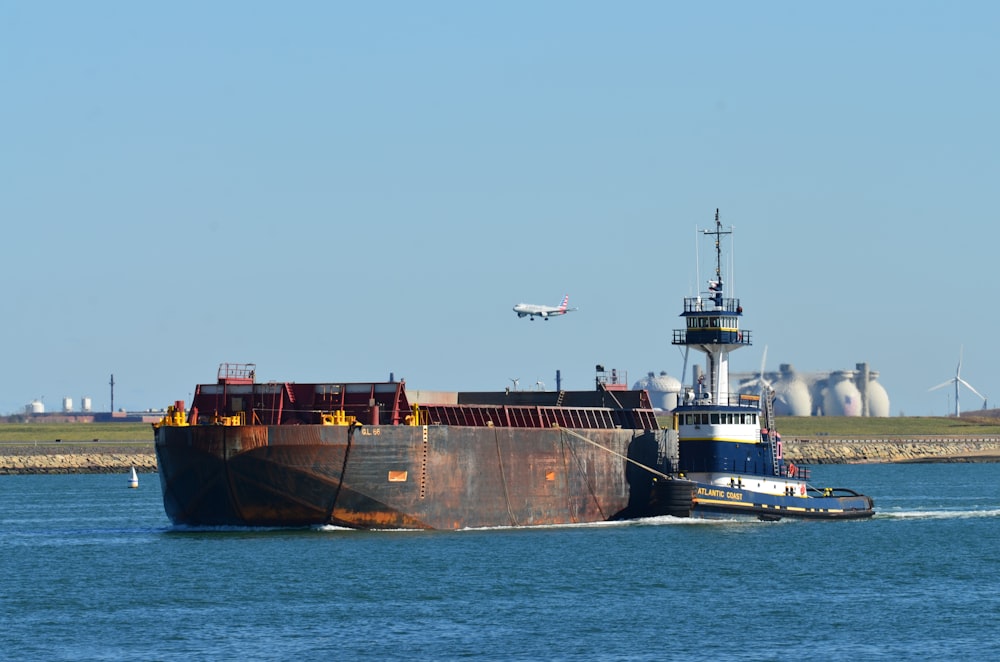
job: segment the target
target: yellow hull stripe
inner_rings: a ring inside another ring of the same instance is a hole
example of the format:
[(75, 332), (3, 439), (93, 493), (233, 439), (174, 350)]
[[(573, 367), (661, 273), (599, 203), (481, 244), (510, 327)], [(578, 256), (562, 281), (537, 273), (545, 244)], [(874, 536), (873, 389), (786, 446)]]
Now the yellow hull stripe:
[(755, 507), (773, 510), (779, 512), (828, 512), (833, 513), (844, 512), (844, 509), (828, 509), (816, 508), (794, 507), (791, 506), (785, 507), (766, 504), (757, 504), (746, 502), (713, 499), (695, 498), (692, 500), (696, 504), (725, 506), (729, 507), (736, 506), (747, 508), (751, 508)]
[(737, 506), (749, 508), (753, 507), (755, 505), (749, 502), (745, 502), (722, 500), (698, 498), (694, 498), (693, 502), (697, 504), (714, 505)]

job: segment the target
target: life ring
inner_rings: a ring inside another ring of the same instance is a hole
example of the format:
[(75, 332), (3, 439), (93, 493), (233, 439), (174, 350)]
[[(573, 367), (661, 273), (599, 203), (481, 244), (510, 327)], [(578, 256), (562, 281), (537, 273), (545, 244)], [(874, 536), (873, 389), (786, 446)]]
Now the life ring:
[(804, 496), (806, 492), (806, 487), (803, 483), (803, 485), (800, 485), (800, 494)]

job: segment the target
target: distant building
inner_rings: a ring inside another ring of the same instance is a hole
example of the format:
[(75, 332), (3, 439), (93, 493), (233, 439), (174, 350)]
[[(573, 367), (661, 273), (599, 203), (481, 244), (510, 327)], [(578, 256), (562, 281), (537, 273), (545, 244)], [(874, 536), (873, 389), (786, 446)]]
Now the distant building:
[[(759, 373), (731, 373), (731, 385), (736, 393), (758, 395), (763, 385), (775, 391), (775, 414), (779, 416), (851, 416), (890, 417), (890, 400), (885, 388), (877, 380), (879, 373), (870, 369), (867, 363), (858, 363), (854, 370), (840, 370), (805, 373), (798, 373), (791, 364), (780, 364), (778, 371)], [(662, 371), (658, 375), (650, 370), (645, 378), (635, 383), (634, 388), (647, 390), (654, 408), (670, 411), (677, 406), (684, 388), (679, 380)], [(702, 371), (702, 366), (693, 366), (694, 380)]]
[(870, 370), (868, 363), (857, 363), (855, 370), (838, 370), (826, 372), (799, 373), (789, 364), (781, 364), (777, 372), (765, 372), (761, 375), (749, 373), (732, 373), (732, 381), (739, 393), (759, 394), (762, 384), (775, 390), (775, 414), (781, 416), (847, 416), (890, 417), (890, 401), (887, 391), (877, 380), (879, 372)]

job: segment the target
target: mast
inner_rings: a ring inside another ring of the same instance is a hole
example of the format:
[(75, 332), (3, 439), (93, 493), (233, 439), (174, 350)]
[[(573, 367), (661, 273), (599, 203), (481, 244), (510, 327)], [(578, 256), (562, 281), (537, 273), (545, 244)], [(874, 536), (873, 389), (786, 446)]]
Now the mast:
[(723, 282), (721, 268), (721, 236), (732, 234), (732, 228), (726, 231), (722, 230), (720, 218), (719, 210), (717, 207), (715, 215), (715, 224), (716, 226), (714, 230), (702, 230), (703, 234), (715, 236), (716, 263), (715, 276), (715, 281), (709, 281), (709, 290), (715, 292), (713, 299), (717, 306), (721, 304), (723, 293)]
[(703, 235), (715, 237), (716, 264), (714, 278), (709, 280), (707, 291), (684, 299), (684, 311), (681, 315), (686, 321), (686, 328), (674, 331), (672, 344), (685, 346), (706, 353), (706, 374), (708, 383), (693, 383), (696, 401), (723, 405), (730, 404), (731, 397), (729, 379), (729, 353), (741, 347), (750, 345), (750, 331), (739, 328), (743, 310), (738, 299), (726, 297), (721, 267), (722, 252), (721, 243), (723, 237), (733, 233), (733, 228), (723, 229), (718, 208), (716, 209), (714, 229), (702, 230)]

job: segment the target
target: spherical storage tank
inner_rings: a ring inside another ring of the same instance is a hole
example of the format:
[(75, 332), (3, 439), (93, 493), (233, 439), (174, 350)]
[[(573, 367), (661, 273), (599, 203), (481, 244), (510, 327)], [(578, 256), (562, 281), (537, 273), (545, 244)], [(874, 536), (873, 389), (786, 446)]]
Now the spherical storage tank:
[(866, 395), (868, 402), (868, 415), (872, 417), (886, 417), (890, 416), (890, 403), (888, 394), (884, 387), (876, 379), (879, 373), (872, 370), (866, 389)]
[(823, 414), (830, 416), (861, 416), (862, 412), (861, 394), (853, 380), (854, 371), (837, 371), (832, 373), (828, 379), (826, 388), (823, 389)]
[(653, 408), (669, 411), (677, 407), (678, 397), (681, 390), (681, 384), (679, 380), (668, 375), (665, 371), (661, 371), (657, 377), (653, 372), (649, 372), (646, 377), (636, 383), (633, 388), (637, 390), (647, 390)]
[(812, 412), (812, 398), (808, 386), (804, 380), (798, 376), (791, 364), (781, 364), (779, 368), (780, 372), (779, 379), (772, 385), (775, 392), (774, 409), (777, 416), (810, 416)]

